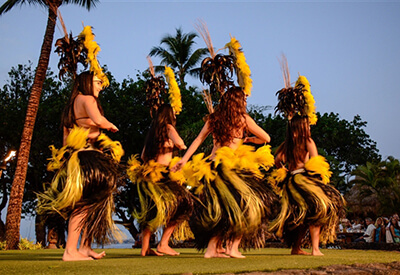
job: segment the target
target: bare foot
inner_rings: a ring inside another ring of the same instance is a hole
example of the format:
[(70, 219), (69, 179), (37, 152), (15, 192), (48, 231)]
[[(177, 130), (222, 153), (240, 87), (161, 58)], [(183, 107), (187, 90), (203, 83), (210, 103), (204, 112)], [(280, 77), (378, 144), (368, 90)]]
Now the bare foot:
[(228, 255), (233, 258), (247, 258), (238, 251), (234, 251), (236, 252), (232, 252), (229, 254)]
[(144, 252), (145, 251), (141, 251), (141, 256), (163, 256), (163, 253), (160, 253), (154, 250), (150, 249), (148, 249), (148, 250)]
[(220, 253), (209, 253), (206, 251), (205, 255), (204, 253), (204, 258), (230, 258), (230, 256)]
[(217, 253), (226, 253), (226, 249), (222, 248), (224, 247), (220, 247), (218, 248), (217, 249)]
[(315, 256), (324, 256), (324, 254), (319, 250), (315, 250), (317, 251), (312, 251), (312, 254), (310, 255)]
[(171, 247), (167, 246), (161, 246), (160, 243), (157, 247), (157, 252), (165, 254), (172, 256), (176, 256), (180, 255), (180, 253), (172, 249)]
[(311, 255), (311, 253), (304, 251), (300, 249), (296, 250), (292, 250), (291, 252), (291, 255)]
[(79, 252), (83, 255), (88, 256), (93, 258), (94, 259), (99, 259), (103, 258), (106, 254), (105, 251), (100, 252), (102, 253), (97, 253), (91, 249), (82, 248), (82, 250), (80, 247)]
[(64, 261), (78, 261), (93, 260), (93, 258), (82, 254), (76, 250), (77, 251), (69, 251), (65, 250), (62, 259)]

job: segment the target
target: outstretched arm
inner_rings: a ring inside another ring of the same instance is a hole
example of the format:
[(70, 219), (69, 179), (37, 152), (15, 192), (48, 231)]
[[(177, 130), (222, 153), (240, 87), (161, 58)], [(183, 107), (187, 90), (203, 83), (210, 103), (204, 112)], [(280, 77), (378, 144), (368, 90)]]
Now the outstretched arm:
[(244, 141), (246, 143), (251, 143), (258, 144), (269, 143), (271, 139), (269, 135), (259, 126), (258, 126), (252, 118), (247, 114), (245, 116), (246, 120), (246, 124), (249, 130), (254, 136), (250, 137), (246, 137)]
[(194, 141), (192, 143), (181, 160), (173, 167), (172, 166), (171, 171), (175, 172), (180, 170), (186, 163), (190, 158), (196, 151), (198, 148), (203, 142), (206, 139), (210, 132), (208, 120), (203, 127), (201, 131)]
[(184, 142), (177, 132), (175, 128), (172, 125), (168, 124), (167, 128), (168, 132), (168, 136), (173, 142), (176, 147), (180, 150), (182, 150), (187, 149), (186, 144), (185, 146)]

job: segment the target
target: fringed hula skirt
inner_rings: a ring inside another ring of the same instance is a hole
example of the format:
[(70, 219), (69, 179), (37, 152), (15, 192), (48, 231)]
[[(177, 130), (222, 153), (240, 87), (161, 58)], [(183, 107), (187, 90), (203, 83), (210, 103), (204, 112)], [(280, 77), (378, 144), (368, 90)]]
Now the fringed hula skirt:
[[(322, 156), (317, 156), (312, 158), (305, 164), (304, 168), (289, 172), (283, 167), (272, 172), (269, 181), (274, 187), (274, 189), (281, 198), (281, 210), (278, 216), (271, 224), (270, 230), (275, 231), (277, 236), (284, 239), (291, 246), (295, 240), (297, 232), (302, 227), (305, 231), (310, 225), (317, 226), (321, 226), (320, 239), (321, 243), (333, 242), (336, 238), (336, 227), (339, 221), (339, 217), (344, 213), (344, 207), (345, 203), (343, 198), (338, 190), (328, 183), (331, 173), (329, 170), (329, 165)], [(309, 243), (309, 239), (302, 242)]]
[(206, 248), (211, 238), (217, 237), (222, 243), (242, 237), (241, 245), (244, 249), (262, 247), (264, 243), (264, 229), (278, 200), (272, 189), (264, 178), (262, 170), (267, 170), (275, 163), (270, 151), (270, 146), (264, 146), (255, 151), (254, 147), (246, 145), (240, 145), (238, 149), (234, 150), (228, 147), (222, 147), (217, 150), (215, 158), (212, 162), (202, 154), (195, 155), (189, 163), (183, 169), (188, 184), (191, 188), (191, 192), (196, 196), (194, 212), (190, 221), (190, 226), (195, 238), (195, 245), (198, 250), (202, 250)]
[(154, 232), (160, 227), (169, 225), (173, 223), (177, 224), (172, 237), (177, 241), (181, 241), (193, 238), (193, 235), (189, 229), (188, 222), (193, 210), (193, 197), (188, 190), (185, 185), (182, 171), (174, 173), (168, 170), (180, 159), (175, 157), (168, 167), (152, 160), (147, 163), (141, 164), (134, 155), (128, 162), (128, 168), (127, 173), (134, 186), (134, 198), (137, 198), (134, 204), (133, 216), (138, 222), (142, 230), (146, 229)]
[(113, 196), (118, 186), (120, 173), (119, 162), (124, 152), (120, 143), (110, 140), (105, 134), (101, 134), (95, 141), (88, 142), (88, 130), (80, 127), (75, 127), (70, 133), (67, 139), (67, 144), (58, 150), (51, 146), (52, 154), (52, 158), (48, 165), (48, 170), (57, 172), (49, 187), (45, 192), (38, 195), (38, 214), (50, 214), (57, 213), (67, 219), (72, 215), (84, 214), (80, 225), (81, 229), (86, 230), (86, 244), (90, 244), (94, 241), (100, 244), (105, 244), (119, 238), (119, 232), (114, 224), (112, 217), (114, 209), (114, 200)]

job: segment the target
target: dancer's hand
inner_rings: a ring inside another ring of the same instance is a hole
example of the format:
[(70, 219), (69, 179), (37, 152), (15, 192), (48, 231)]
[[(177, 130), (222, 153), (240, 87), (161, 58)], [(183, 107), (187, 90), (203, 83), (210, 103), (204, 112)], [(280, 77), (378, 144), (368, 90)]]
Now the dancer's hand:
[(248, 137), (246, 136), (243, 141), (243, 143), (252, 143), (252, 137)]
[(175, 164), (170, 170), (173, 172), (176, 172), (181, 170), (185, 164), (186, 162), (181, 160)]
[(110, 128), (108, 130), (114, 133), (120, 130), (113, 124), (111, 124)]

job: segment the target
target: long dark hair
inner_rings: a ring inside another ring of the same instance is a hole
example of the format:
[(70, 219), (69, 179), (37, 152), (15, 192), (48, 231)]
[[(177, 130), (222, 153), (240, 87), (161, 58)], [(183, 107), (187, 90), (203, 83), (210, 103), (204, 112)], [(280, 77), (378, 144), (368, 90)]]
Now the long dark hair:
[(103, 115), (104, 113), (98, 98), (94, 96), (93, 87), (93, 78), (94, 76), (92, 72), (86, 71), (78, 75), (75, 81), (74, 80), (74, 85), (72, 90), (71, 95), (67, 104), (63, 111), (61, 123), (64, 127), (68, 128), (72, 128), (76, 123), (76, 119), (74, 111), (74, 102), (76, 98), (79, 94), (88, 95), (95, 97), (99, 111)]
[(214, 113), (210, 114), (208, 119), (210, 126), (214, 138), (219, 145), (223, 146), (230, 143), (237, 135), (239, 130), (243, 129), (246, 125), (245, 121), (246, 107), (246, 98), (242, 88), (238, 87), (231, 87), (221, 98), (221, 100)]
[(145, 148), (143, 154), (143, 160), (146, 162), (153, 159), (154, 161), (160, 153), (161, 154), (165, 152), (164, 144), (169, 140), (168, 134), (168, 130), (167, 126), (169, 124), (175, 127), (176, 123), (176, 119), (172, 107), (168, 104), (162, 104), (157, 110), (155, 117), (152, 122), (148, 133), (146, 137), (145, 144)]
[(292, 171), (297, 167), (298, 163), (303, 162), (306, 156), (307, 152), (307, 142), (310, 140), (311, 136), (309, 125), (308, 117), (305, 116), (295, 115), (292, 119), (288, 121), (285, 141), (280, 145), (276, 152), (276, 155), (282, 154), (285, 158), (285, 161), (288, 165), (288, 169)]

